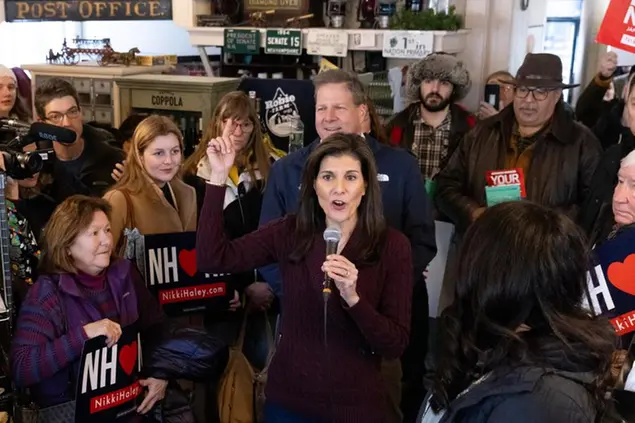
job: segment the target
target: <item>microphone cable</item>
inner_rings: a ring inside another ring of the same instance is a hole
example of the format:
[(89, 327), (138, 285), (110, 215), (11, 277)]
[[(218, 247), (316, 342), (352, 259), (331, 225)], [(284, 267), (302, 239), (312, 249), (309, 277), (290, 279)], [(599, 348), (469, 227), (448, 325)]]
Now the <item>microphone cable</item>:
[(333, 423), (335, 414), (334, 412), (333, 389), (332, 390), (333, 384), (332, 376), (330, 372), (331, 368), (331, 359), (328, 344), (328, 306), (329, 298), (332, 292), (331, 288), (327, 287), (325, 282), (325, 286), (323, 289), (323, 335), (324, 353), (326, 364), (326, 373), (328, 392), (329, 421)]

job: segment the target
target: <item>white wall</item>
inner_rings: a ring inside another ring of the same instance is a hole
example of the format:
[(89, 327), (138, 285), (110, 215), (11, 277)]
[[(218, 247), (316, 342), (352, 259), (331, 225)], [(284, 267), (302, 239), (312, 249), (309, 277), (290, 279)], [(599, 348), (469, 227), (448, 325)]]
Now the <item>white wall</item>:
[[(522, 62), (527, 52), (527, 39), (530, 34), (542, 34), (546, 18), (546, 0), (531, 0), (528, 10), (520, 11), (520, 2), (515, 0), (468, 0), (464, 3), (466, 28), (471, 30), (465, 51), (458, 56), (467, 63), (472, 81), (472, 88), (470, 94), (462, 103), (469, 109), (475, 111), (483, 95), (484, 79), (494, 71), (505, 70), (515, 74)], [(536, 51), (540, 51), (542, 43), (540, 38), (536, 43)]]
[[(511, 43), (513, 47), (511, 53), (509, 63), (509, 71), (514, 75), (522, 63), (527, 53), (527, 45), (528, 37), (532, 34), (537, 36), (544, 33), (544, 27), (546, 22), (547, 0), (530, 0), (528, 10), (521, 11), (520, 6), (520, 2), (516, 1), (511, 2), (513, 6)], [(543, 41), (540, 39), (540, 47)]]
[(77, 35), (78, 24), (74, 23), (58, 22), (24, 22), (16, 23), (0, 22), (0, 63), (10, 67), (19, 66), (25, 64), (44, 63), (50, 48), (54, 51), (58, 51), (62, 48), (63, 39), (66, 37), (70, 39)]
[[(169, 53), (183, 56), (198, 55), (198, 50), (190, 44), (188, 32), (171, 21), (93, 21), (89, 22), (0, 22), (0, 63), (9, 66), (17, 66), (23, 64), (44, 63), (49, 50), (60, 51), (64, 37), (70, 42), (76, 35), (85, 38), (110, 38), (113, 48), (117, 51), (126, 51), (133, 47), (138, 47), (142, 53), (161, 54)], [(206, 49), (209, 54), (218, 54), (218, 48), (211, 47)]]
[(117, 51), (126, 51), (134, 47), (138, 47), (142, 53), (152, 53), (184, 55), (198, 55), (197, 49), (190, 45), (189, 36), (186, 30), (178, 26), (173, 21), (91, 21), (82, 23), (82, 38), (110, 38), (112, 47)]
[(599, 29), (610, 0), (585, 0), (584, 5), (584, 15), (586, 30), (579, 42), (584, 42), (587, 47), (584, 59), (584, 64), (581, 83), (584, 87), (591, 81), (597, 72), (599, 60), (602, 54), (606, 52), (606, 46), (598, 44), (595, 41)]

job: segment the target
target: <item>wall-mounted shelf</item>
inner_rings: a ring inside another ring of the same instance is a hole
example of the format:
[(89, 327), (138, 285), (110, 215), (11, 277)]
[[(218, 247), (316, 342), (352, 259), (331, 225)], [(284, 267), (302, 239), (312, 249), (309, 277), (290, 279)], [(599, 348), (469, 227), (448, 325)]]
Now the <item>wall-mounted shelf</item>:
[[(302, 29), (303, 35), (303, 41), (305, 49), (309, 33), (313, 31), (325, 31), (344, 32), (348, 34), (348, 50), (355, 51), (382, 51), (384, 34), (392, 30), (376, 29), (346, 29), (307, 28)], [(267, 29), (277, 29), (275, 28), (260, 28), (238, 27), (233, 28), (213, 27), (196, 27), (192, 28), (187, 28), (190, 38), (191, 44), (195, 46), (215, 46), (222, 47), (224, 43), (224, 29), (259, 30), (261, 37), (261, 45), (265, 46), (265, 34)], [(443, 51), (449, 53), (458, 53), (464, 50), (467, 41), (467, 37), (469, 30), (464, 29), (457, 31), (420, 31), (423, 32), (431, 32), (434, 36), (434, 51)], [(358, 42), (363, 40), (362, 45)]]

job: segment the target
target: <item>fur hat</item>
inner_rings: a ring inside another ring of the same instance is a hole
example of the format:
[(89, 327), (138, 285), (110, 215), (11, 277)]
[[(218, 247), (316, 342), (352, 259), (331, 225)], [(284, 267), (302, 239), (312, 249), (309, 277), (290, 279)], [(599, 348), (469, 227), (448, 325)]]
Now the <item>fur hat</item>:
[(447, 81), (453, 84), (454, 90), (452, 97), (453, 101), (458, 101), (464, 98), (468, 93), (471, 87), (471, 82), (469, 73), (463, 62), (451, 55), (446, 53), (432, 53), (421, 60), (411, 65), (408, 70), (406, 86), (407, 88), (407, 97), (409, 101), (415, 102), (420, 100), (420, 85), (424, 79)]
[(9, 77), (13, 79), (13, 80), (17, 82), (17, 79), (15, 74), (12, 70), (7, 67), (3, 65), (0, 65), (0, 77)]

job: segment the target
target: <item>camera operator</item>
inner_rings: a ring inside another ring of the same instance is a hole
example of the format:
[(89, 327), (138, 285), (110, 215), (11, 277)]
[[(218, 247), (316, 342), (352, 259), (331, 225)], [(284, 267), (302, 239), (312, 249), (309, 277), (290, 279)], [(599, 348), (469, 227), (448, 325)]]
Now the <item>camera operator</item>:
[(55, 159), (46, 171), (51, 173), (53, 182), (45, 187), (44, 191), (54, 199), (57, 204), (72, 195), (77, 194), (101, 197), (110, 186), (115, 182), (111, 176), (111, 172), (115, 165), (124, 159), (123, 151), (111, 146), (112, 136), (109, 132), (84, 124), (77, 92), (69, 82), (58, 78), (51, 78), (38, 87), (35, 94), (35, 110), (40, 121), (73, 130), (77, 135), (75, 142), (70, 144), (63, 144), (59, 142), (53, 142), (53, 147), (55, 154)]
[(7, 215), (9, 230), (9, 255), (13, 286), (15, 310), (17, 311), (28, 289), (37, 278), (37, 269), (40, 257), (39, 238), (55, 207), (53, 200), (39, 191), (40, 172), (33, 172), (41, 167), (41, 159), (35, 160), (36, 166), (31, 167), (27, 164), (33, 164), (33, 160), (27, 160), (28, 156), (19, 153), (35, 154), (36, 144), (31, 143), (22, 147), (21, 151), (10, 151), (5, 149), (3, 144), (0, 156), (0, 170), (7, 173), (7, 182), (4, 194), (6, 199)]
[[(17, 87), (17, 79), (12, 70), (0, 64), (0, 120), (4, 118), (13, 119), (26, 123), (31, 122), (31, 115), (21, 98), (18, 96)], [(0, 123), (0, 142), (12, 140), (17, 134), (13, 129), (2, 128)]]

